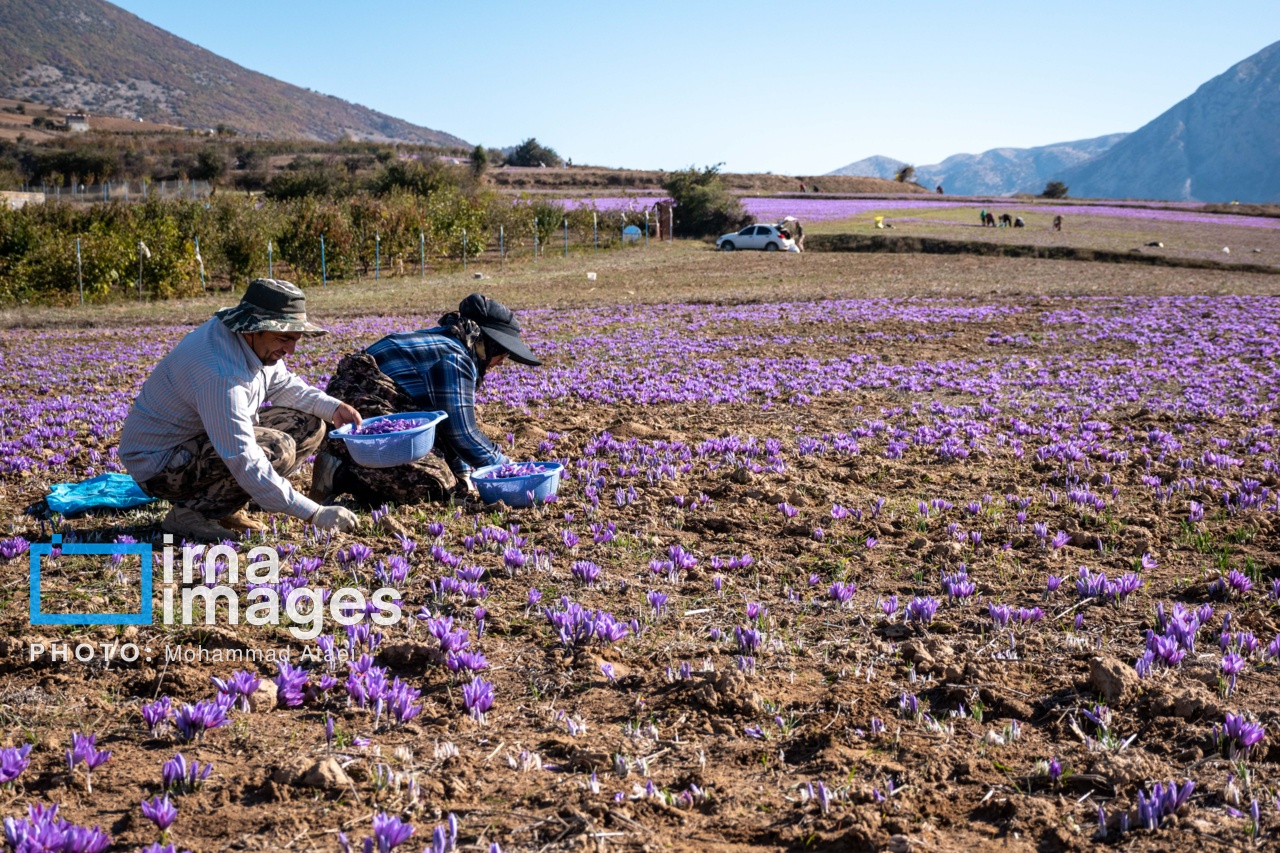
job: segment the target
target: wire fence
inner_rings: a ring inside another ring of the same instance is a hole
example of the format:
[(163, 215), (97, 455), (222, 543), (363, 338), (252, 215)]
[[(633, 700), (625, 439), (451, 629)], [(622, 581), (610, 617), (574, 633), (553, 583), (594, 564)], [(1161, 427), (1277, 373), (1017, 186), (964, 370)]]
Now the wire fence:
[(186, 179), (154, 181), (107, 181), (99, 183), (76, 183), (68, 185), (40, 183), (23, 185), (22, 192), (43, 193), (46, 199), (91, 203), (117, 201), (130, 202), (143, 202), (151, 198), (166, 199), (207, 199), (214, 193), (214, 186), (211, 182)]
[[(355, 267), (352, 275), (331, 276), (324, 235), (316, 241), (319, 261), (318, 280), (315, 271), (303, 269), (281, 258), (275, 241), (266, 241), (265, 265), (253, 275), (291, 280), (302, 284), (328, 287), (330, 283), (405, 278), (427, 279), (428, 275), (460, 270), (482, 276), (512, 265), (545, 263), (624, 250), (640, 252), (660, 242), (656, 221), (643, 226), (593, 221), (591, 227), (573, 227), (566, 217), (554, 234), (540, 238), (536, 227), (511, 234), (501, 225), (496, 234), (488, 234), (480, 245), (469, 241), (464, 229), (460, 251), (456, 257), (428, 256), (425, 234), (420, 235), (416, 253), (383, 254), (381, 236), (375, 233), (373, 257)], [(128, 267), (119, 269), (113, 293), (99, 295), (145, 299), (166, 297), (150, 284), (152, 266), (170, 261), (158, 250), (154, 251), (142, 240), (135, 240)], [(193, 259), (199, 278), (200, 292), (228, 291), (248, 281), (235, 282), (210, 276), (202, 253), (198, 235), (182, 245), (180, 252), (184, 259)], [(67, 250), (73, 252), (79, 304), (86, 305), (85, 272), (97, 262), (93, 248), (78, 237), (68, 243)]]

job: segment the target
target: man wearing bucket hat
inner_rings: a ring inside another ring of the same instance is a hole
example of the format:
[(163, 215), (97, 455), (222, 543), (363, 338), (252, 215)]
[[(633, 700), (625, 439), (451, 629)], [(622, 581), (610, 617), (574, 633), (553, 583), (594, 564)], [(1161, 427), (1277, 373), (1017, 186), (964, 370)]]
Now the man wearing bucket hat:
[(349, 529), (357, 520), (348, 509), (322, 506), (297, 491), (288, 480), (320, 446), (326, 434), (325, 422), (361, 424), (358, 410), (308, 385), (285, 368), (282, 360), (293, 352), (300, 337), (324, 335), (327, 331), (307, 321), (304, 293), (290, 282), (271, 279), (252, 280), (238, 306), (223, 309), (183, 338), (158, 364), (144, 384), (124, 423), (118, 458), (145, 493), (174, 504), (162, 524), (164, 531), (194, 540), (216, 540), (265, 526), (243, 512), (251, 498), (265, 511), (286, 513), (326, 529)]
[(386, 335), (363, 351), (343, 357), (326, 389), (327, 393), (356, 407), (369, 418), (396, 412), (435, 410), (447, 412), (448, 417), (437, 426), (434, 452), (410, 464), (385, 468), (369, 468), (353, 463), (342, 441), (330, 438), (324, 453), (317, 457), (310, 498), (322, 502), (337, 494), (350, 493), (362, 502), (374, 505), (389, 501), (405, 504), (446, 500), (452, 495), (469, 493), (471, 468), (510, 461), (478, 427), (475, 410), (475, 393), (485, 374), (508, 358), (531, 367), (541, 364), (521, 338), (521, 327), (513, 312), (496, 300), (474, 293), (461, 302), (457, 311), (445, 314), (434, 328)]

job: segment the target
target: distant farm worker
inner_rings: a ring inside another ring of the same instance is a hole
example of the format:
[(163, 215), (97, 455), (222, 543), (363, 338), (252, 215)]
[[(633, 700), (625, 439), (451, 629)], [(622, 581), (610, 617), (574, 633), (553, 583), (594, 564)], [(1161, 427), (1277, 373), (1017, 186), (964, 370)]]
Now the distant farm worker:
[(980, 218), (980, 224), (985, 227), (987, 223), (987, 212), (985, 209), (981, 209), (979, 214)]
[(1020, 216), (1014, 217), (1013, 227), (1017, 228), (1021, 228), (1025, 227), (1025, 220)]
[(157, 365), (143, 386), (124, 423), (118, 457), (144, 493), (173, 504), (162, 524), (164, 531), (193, 540), (213, 541), (266, 527), (246, 514), (245, 508), (251, 499), (264, 511), (285, 513), (325, 529), (347, 530), (357, 522), (353, 513), (340, 507), (324, 507), (298, 492), (288, 480), (320, 446), (326, 434), (325, 421), (338, 426), (362, 423), (358, 410), (310, 386), (288, 370), (282, 360), (293, 353), (300, 337), (324, 335), (326, 331), (307, 320), (304, 293), (290, 282), (268, 279), (252, 280), (238, 306), (223, 309), (187, 335)]
[(936, 194), (940, 195), (944, 194), (944, 190), (943, 186), (939, 184), (939, 185), (936, 186)]
[(999, 227), (1008, 227), (1012, 226), (1012, 217), (1007, 213), (1002, 213), (999, 218)]
[(350, 494), (362, 503), (374, 505), (389, 501), (404, 504), (443, 501), (452, 496), (464, 497), (471, 492), (471, 469), (510, 461), (481, 430), (477, 422), (475, 394), (487, 373), (508, 359), (533, 367), (541, 364), (521, 338), (521, 327), (511, 309), (478, 293), (464, 298), (455, 312), (445, 313), (434, 328), (389, 334), (362, 351), (342, 357), (326, 392), (356, 407), (369, 417), (409, 411), (444, 411), (449, 416), (437, 426), (433, 452), (409, 464), (385, 468), (367, 468), (352, 461), (341, 439), (330, 439), (316, 463), (311, 498), (320, 502), (341, 494)]
[(802, 194), (806, 192), (806, 186), (804, 182), (800, 180), (799, 185), (799, 190)]
[(1060, 215), (1055, 215), (1052, 225), (1054, 231), (1061, 231), (1063, 223), (1063, 217)]

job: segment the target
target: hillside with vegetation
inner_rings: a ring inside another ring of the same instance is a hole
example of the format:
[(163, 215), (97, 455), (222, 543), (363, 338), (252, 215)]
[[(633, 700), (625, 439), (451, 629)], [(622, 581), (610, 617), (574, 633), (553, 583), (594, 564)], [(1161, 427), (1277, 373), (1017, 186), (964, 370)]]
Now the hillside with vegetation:
[(0, 95), (47, 105), (199, 129), (227, 128), (243, 135), (324, 140), (350, 139), (460, 147), (467, 143), (445, 132), (417, 126), (369, 108), (280, 81), (243, 67), (161, 29), (103, 0), (6, 0), (0, 4)]

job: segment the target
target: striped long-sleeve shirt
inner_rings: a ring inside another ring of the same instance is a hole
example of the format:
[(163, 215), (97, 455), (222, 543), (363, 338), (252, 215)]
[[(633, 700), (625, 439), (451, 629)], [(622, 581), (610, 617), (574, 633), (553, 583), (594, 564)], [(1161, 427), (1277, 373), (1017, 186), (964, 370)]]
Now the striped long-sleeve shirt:
[(205, 432), (237, 482), (262, 509), (308, 519), (319, 507), (275, 471), (253, 434), (259, 408), (267, 401), (311, 414), (331, 422), (340, 402), (297, 378), (281, 362), (266, 367), (241, 335), (230, 330), (215, 317), (189, 333), (159, 362), (137, 396), (123, 426), (119, 448), (119, 459), (136, 482), (142, 483), (162, 470), (177, 446)]
[(478, 374), (477, 366), (471, 354), (453, 337), (443, 334), (443, 327), (386, 335), (365, 350), (376, 360), (379, 367), (424, 410), (442, 410), (449, 415), (437, 428), (436, 442), (455, 474), (466, 474), (474, 467), (505, 463), (510, 461), (479, 428), (475, 413), (475, 391)]

